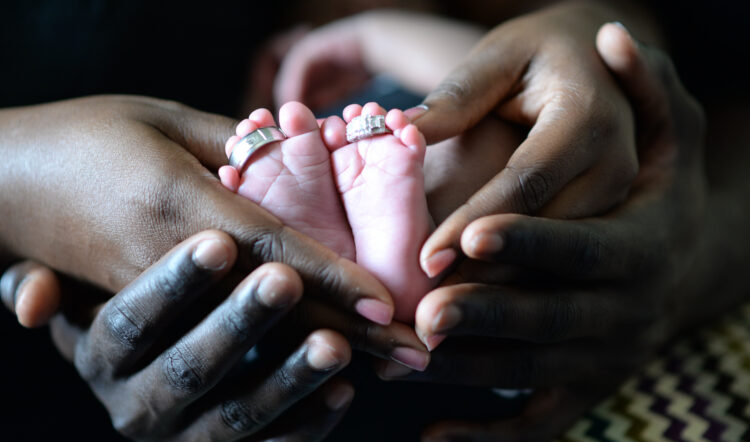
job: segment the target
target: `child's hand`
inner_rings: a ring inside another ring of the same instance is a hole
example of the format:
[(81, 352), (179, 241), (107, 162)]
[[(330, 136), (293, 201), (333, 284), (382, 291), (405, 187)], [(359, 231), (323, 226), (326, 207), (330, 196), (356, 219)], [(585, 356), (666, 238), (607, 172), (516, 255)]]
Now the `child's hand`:
[(364, 13), (337, 21), (313, 31), (295, 43), (283, 59), (274, 87), (276, 103), (299, 101), (314, 109), (324, 107), (345, 98), (362, 87), (371, 76), (377, 74), (389, 74), (402, 85), (414, 91), (426, 94), (440, 82), (482, 36), (482, 30), (472, 26), (423, 14), (389, 11), (378, 11)]

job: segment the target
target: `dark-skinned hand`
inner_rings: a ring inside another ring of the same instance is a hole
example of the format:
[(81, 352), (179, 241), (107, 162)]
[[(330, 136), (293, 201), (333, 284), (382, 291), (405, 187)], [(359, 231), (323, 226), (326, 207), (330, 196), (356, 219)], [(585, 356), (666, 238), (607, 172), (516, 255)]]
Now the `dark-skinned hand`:
[(424, 431), (425, 440), (550, 440), (568, 427), (578, 417), (616, 387), (684, 327), (706, 300), (681, 299), (682, 285), (701, 249), (698, 233), (703, 223), (707, 190), (703, 162), (705, 120), (701, 107), (683, 88), (668, 57), (656, 50), (637, 45), (622, 27), (608, 23), (597, 34), (597, 50), (632, 102), (637, 120), (641, 168), (631, 194), (622, 206), (600, 218), (557, 220), (513, 214), (486, 216), (470, 223), (461, 236), (461, 249), (468, 257), (444, 283), (422, 300), (417, 313), (418, 334), (434, 348), (446, 336), (445, 341), (434, 351), (430, 367), (422, 374), (383, 362), (379, 373), (393, 379), (456, 383), (491, 387), (536, 389), (521, 417), (495, 422), (442, 422)]
[[(316, 300), (302, 297), (303, 284), (296, 272), (284, 264), (270, 263), (260, 266), (237, 286), (227, 274), (236, 260), (237, 249), (233, 241), (223, 232), (206, 230), (181, 243), (111, 299), (90, 286), (58, 277), (44, 267), (29, 261), (9, 268), (2, 278), (0, 294), (12, 310), (15, 294), (26, 284), (38, 285), (26, 294), (57, 297), (63, 312), (52, 319), (51, 329), (56, 346), (74, 365), (108, 410), (116, 430), (129, 437), (142, 440), (234, 440), (248, 435), (249, 440), (273, 440), (305, 441), (322, 439), (343, 416), (354, 392), (350, 383), (332, 377), (349, 362), (352, 353), (348, 338), (355, 347), (386, 358), (398, 347), (422, 347), (415, 335), (404, 342), (399, 335), (409, 336), (407, 326), (396, 324), (385, 327), (350, 315)], [(270, 355), (259, 355), (251, 364), (241, 361), (251, 347), (261, 348), (271, 346)]]

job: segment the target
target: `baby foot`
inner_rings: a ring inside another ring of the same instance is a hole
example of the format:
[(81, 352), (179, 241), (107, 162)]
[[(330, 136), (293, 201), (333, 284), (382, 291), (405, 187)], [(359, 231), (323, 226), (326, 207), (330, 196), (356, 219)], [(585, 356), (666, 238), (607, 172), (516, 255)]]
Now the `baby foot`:
[[(323, 125), (324, 140), (332, 152), (332, 163), (337, 186), (342, 198), (354, 239), (357, 263), (370, 271), (386, 285), (394, 298), (395, 310), (394, 318), (406, 322), (413, 322), (417, 303), (436, 284), (424, 274), (419, 265), (419, 252), (432, 227), (425, 194), (423, 168), (426, 146), (424, 137), (400, 110), (391, 110), (386, 117), (386, 125), (394, 133), (370, 137), (348, 145), (344, 140), (345, 123), (337, 118), (329, 118)], [(385, 115), (385, 110), (373, 102), (364, 106), (350, 105), (344, 111), (344, 119), (348, 122), (360, 114)]]
[[(281, 219), (284, 224), (313, 238), (346, 258), (354, 260), (354, 246), (351, 233), (333, 179), (329, 152), (321, 136), (321, 131), (313, 114), (306, 106), (296, 102), (290, 102), (281, 107), (279, 114), (280, 127), (289, 139), (264, 146), (252, 156), (246, 169), (240, 176), (237, 170), (230, 166), (224, 166), (218, 171), (223, 186), (255, 202)], [(258, 128), (276, 125), (272, 115), (267, 109), (258, 109), (237, 125), (236, 134), (227, 141), (227, 153), (228, 157), (239, 140)]]

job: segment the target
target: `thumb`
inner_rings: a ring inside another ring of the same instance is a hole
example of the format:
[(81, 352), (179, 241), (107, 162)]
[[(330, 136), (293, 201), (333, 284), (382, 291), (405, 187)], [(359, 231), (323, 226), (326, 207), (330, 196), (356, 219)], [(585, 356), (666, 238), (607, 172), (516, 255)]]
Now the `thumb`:
[(225, 151), (225, 144), (228, 138), (236, 133), (234, 129), (239, 121), (225, 116), (199, 111), (188, 106), (168, 101), (154, 100), (149, 117), (148, 122), (152, 124), (167, 137), (187, 150), (193, 155), (207, 168), (214, 171), (223, 165), (227, 165), (227, 157)]
[(25, 261), (12, 266), (5, 271), (0, 279), (0, 296), (3, 302), (10, 311), (16, 314), (19, 323), (25, 327), (32, 328), (46, 325), (49, 321), (58, 311), (61, 296), (59, 283), (55, 274), (49, 269), (32, 261)]
[(455, 136), (472, 127), (485, 116), (504, 101), (527, 67), (531, 52), (522, 44), (500, 38), (498, 31), (493, 31), (480, 41), (461, 64), (452, 71), (422, 102), (427, 111), (412, 117), (413, 121), (426, 138), (429, 145)]

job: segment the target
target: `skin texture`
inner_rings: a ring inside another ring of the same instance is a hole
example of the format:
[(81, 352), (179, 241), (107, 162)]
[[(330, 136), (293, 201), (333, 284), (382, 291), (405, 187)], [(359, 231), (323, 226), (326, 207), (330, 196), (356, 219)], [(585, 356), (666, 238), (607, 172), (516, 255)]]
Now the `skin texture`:
[[(128, 437), (147, 440), (231, 440), (248, 435), (251, 441), (283, 436), (287, 440), (321, 440), (341, 418), (355, 391), (349, 383), (331, 376), (350, 362), (351, 342), (357, 348), (385, 358), (420, 345), (415, 336), (404, 342), (399, 335), (408, 335), (408, 327), (395, 323), (385, 327), (355, 318), (311, 298), (302, 298), (303, 283), (296, 272), (284, 264), (272, 263), (261, 266), (238, 284), (229, 274), (239, 250), (228, 235), (215, 230), (198, 233), (177, 246), (109, 301), (97, 288), (64, 278), (58, 281), (53, 274), (35, 277), (40, 281), (53, 282), (61, 287), (63, 311), (51, 321), (51, 333), (60, 352), (71, 361), (107, 408), (116, 429)], [(3, 299), (10, 299), (22, 281), (39, 270), (32, 264), (7, 269), (0, 289)], [(260, 358), (252, 365), (236, 365), (248, 349), (260, 341), (271, 343), (274, 357)]]
[[(415, 122), (430, 143), (462, 132), (490, 112), (529, 129), (528, 136), (515, 152), (504, 169), (437, 228), (421, 251), (422, 268), (430, 275), (445, 269), (445, 261), (433, 262), (433, 257), (447, 249), (459, 252), (461, 233), (472, 220), (495, 213), (537, 214), (557, 218), (576, 218), (603, 213), (625, 199), (638, 169), (633, 120), (630, 105), (595, 52), (594, 35), (601, 23), (625, 16), (641, 30), (639, 17), (597, 2), (563, 2), (555, 6), (502, 23), (487, 34), (441, 84), (426, 97), (424, 104), (429, 110), (415, 117)], [(499, 59), (505, 61), (499, 64), (487, 61)]]
[(431, 230), (432, 226), (425, 193), (423, 167), (426, 147), (424, 137), (400, 110), (392, 110), (386, 114), (385, 110), (375, 103), (368, 103), (363, 106), (351, 105), (344, 109), (344, 119), (347, 123), (359, 115), (385, 115), (386, 126), (394, 132), (348, 144), (335, 146), (333, 138), (344, 139), (345, 126), (338, 123), (338, 136), (328, 131), (329, 146), (333, 147), (332, 160), (335, 180), (351, 226), (357, 253), (357, 263), (370, 271), (388, 287), (394, 298), (396, 320), (412, 324), (417, 303), (437, 282), (426, 277), (418, 267), (419, 248)]
[[(424, 431), (424, 440), (548, 440), (556, 436), (678, 333), (714, 317), (746, 299), (746, 283), (740, 282), (740, 273), (733, 273), (748, 255), (748, 236), (726, 228), (747, 217), (747, 184), (741, 174), (734, 174), (724, 183), (709, 188), (703, 164), (705, 118), (701, 107), (682, 87), (671, 63), (662, 52), (636, 45), (624, 29), (610, 23), (599, 31), (597, 48), (631, 99), (639, 122), (638, 141), (643, 160), (633, 192), (623, 206), (604, 217), (575, 221), (564, 221), (518, 215), (494, 215), (474, 221), (463, 233), (461, 242), (464, 252), (475, 260), (465, 262), (457, 272), (465, 282), (440, 288), (424, 298), (417, 312), (417, 328), (449, 336), (434, 353), (430, 368), (425, 373), (400, 373), (399, 379), (500, 386), (508, 388), (533, 387), (537, 388), (521, 417), (495, 422), (442, 422)], [(551, 282), (540, 286), (509, 283), (508, 265), (529, 268), (528, 277)], [(740, 242), (719, 269), (715, 262), (728, 240)], [(502, 247), (498, 249), (485, 235), (500, 235)], [(504, 275), (506, 281), (493, 280), (493, 275)], [(747, 151), (735, 151), (735, 161)], [(609, 374), (606, 378), (596, 375), (604, 370)]]
[[(599, 24), (622, 16), (640, 30), (648, 30), (636, 8), (616, 8), (596, 2), (562, 2), (556, 6), (504, 22), (492, 30), (471, 49), (481, 31), (455, 22), (396, 12), (376, 12), (345, 19), (312, 32), (292, 45), (280, 68), (275, 87), (277, 99), (306, 101), (317, 106), (324, 92), (329, 102), (345, 93), (336, 88), (363, 81), (369, 75), (385, 72), (417, 91), (430, 92), (424, 101), (427, 111), (417, 108), (406, 111), (431, 144), (462, 134), (488, 115), (498, 116), (528, 130), (528, 136), (494, 177), (431, 233), (420, 254), (422, 268), (429, 277), (441, 273), (461, 255), (460, 234), (468, 224), (479, 217), (496, 213), (538, 214), (560, 218), (576, 218), (603, 213), (624, 200), (637, 173), (638, 165), (631, 105), (595, 52), (594, 37)], [(424, 57), (419, 66), (430, 66), (427, 74), (405, 68), (413, 57)], [(329, 90), (316, 84), (330, 84)], [(406, 21), (410, 26), (397, 26)]]
[[(384, 283), (394, 298), (396, 320), (412, 324), (417, 303), (438, 282), (429, 280), (418, 267), (418, 250), (432, 226), (424, 186), (423, 166), (425, 154), (424, 138), (399, 109), (387, 112), (376, 103), (348, 106), (343, 113), (345, 118), (330, 117), (318, 125), (311, 111), (301, 103), (291, 102), (281, 107), (279, 120), (281, 128), (289, 138), (254, 155), (239, 178), (237, 170), (229, 166), (222, 167), (219, 172), (224, 186), (270, 210), (285, 223), (318, 240), (343, 256), (350, 257)], [(361, 115), (382, 115), (391, 133), (351, 143), (346, 142), (346, 124)], [(269, 110), (259, 109), (238, 125), (237, 134), (227, 141), (227, 156), (240, 139), (259, 127), (274, 126), (275, 122)]]
[(366, 300), (377, 312), (376, 319), (387, 324), (392, 314), (392, 301), (386, 289), (367, 272), (306, 236), (282, 225), (275, 217), (251, 202), (225, 191), (213, 174), (226, 160), (222, 145), (236, 123), (230, 119), (196, 111), (179, 104), (141, 97), (102, 96), (0, 111), (0, 130), (5, 134), (2, 147), (8, 158), (3, 164), (0, 184), (4, 190), (0, 202), (9, 215), (0, 227), (0, 248), (8, 255), (33, 259), (54, 269), (92, 283), (111, 292), (118, 291), (178, 242), (206, 228), (218, 228), (230, 234), (238, 243), (240, 250), (236, 271), (245, 274), (262, 263), (274, 261), (287, 263), (300, 272), (307, 288), (345, 309), (356, 313), (359, 302)]
[[(709, 287), (724, 274), (710, 260), (724, 244), (733, 244), (730, 269), (741, 267), (736, 258), (748, 255), (739, 244), (747, 244), (721, 235), (747, 217), (746, 205), (736, 204), (746, 198), (746, 186), (726, 186), (720, 195), (709, 194), (710, 220), (704, 227), (692, 211), (700, 211), (705, 194), (700, 155), (693, 155), (703, 118), (699, 109), (688, 99), (664, 61), (657, 58), (649, 61), (663, 77), (640, 82), (641, 77), (628, 78), (628, 71), (608, 60), (607, 64), (617, 72), (634, 104), (638, 120), (649, 121), (645, 116), (655, 116), (653, 133), (639, 131), (637, 144), (639, 149), (657, 146), (655, 155), (644, 158), (633, 193), (622, 208), (604, 218), (575, 222), (552, 221), (519, 216), (501, 215), (486, 224), (479, 223), (476, 232), (501, 231), (506, 249), (492, 251), (487, 242), (460, 236), (458, 242), (467, 256), (492, 262), (486, 268), (505, 276), (508, 265), (530, 263), (529, 255), (509, 253), (525, 250), (529, 247), (513, 248), (513, 233), (541, 250), (534, 257), (545, 256), (546, 260), (533, 262), (539, 272), (562, 268), (573, 276), (574, 281), (564, 294), (585, 294), (594, 281), (613, 291), (606, 301), (615, 300), (609, 308), (581, 310), (621, 315), (614, 320), (624, 324), (645, 322), (644, 335), (612, 347), (619, 350), (611, 359), (614, 372), (632, 370), (632, 361), (617, 361), (623, 347), (638, 354), (648, 354), (657, 343), (652, 342), (654, 331), (665, 326), (668, 336), (682, 325), (702, 320), (737, 301), (737, 290), (729, 292), (736, 297), (710, 303), (715, 309), (696, 308)], [(528, 324), (503, 325), (499, 333), (482, 314), (455, 325), (456, 334), (483, 334), (524, 337), (532, 342), (542, 342), (540, 348), (504, 346), (502, 365), (512, 368), (497, 372), (494, 358), (482, 354), (482, 346), (461, 353), (449, 339), (434, 355), (445, 359), (424, 376), (437, 380), (464, 373), (466, 379), (483, 374), (477, 381), (497, 385), (497, 376), (510, 386), (546, 385), (562, 383), (565, 387), (539, 392), (522, 420), (487, 424), (445, 423), (427, 434), (491, 440), (505, 435), (511, 440), (520, 433), (539, 440), (555, 434), (612, 385), (587, 390), (574, 381), (587, 375), (581, 372), (581, 354), (559, 342), (570, 336), (584, 336), (592, 330), (602, 333), (600, 321), (582, 321), (557, 312), (579, 312), (565, 307), (586, 296), (560, 298), (571, 302), (557, 303), (559, 297), (553, 292), (538, 295), (541, 305), (560, 306), (548, 310), (544, 330), (522, 328)], [(670, 303), (676, 315), (666, 320), (654, 319), (662, 309), (633, 312), (633, 301), (621, 312), (616, 301), (646, 293), (662, 294), (676, 282), (686, 302)], [(645, 96), (655, 96), (648, 84), (663, 81), (669, 94), (667, 110), (638, 105), (639, 91), (650, 91)], [(474, 277), (481, 285), (496, 284), (482, 275), (482, 263), (468, 262), (476, 268), (473, 273), (458, 271), (459, 275)], [(636, 288), (632, 284), (632, 273), (650, 269)], [(624, 254), (587, 253), (592, 250), (609, 250), (613, 247)], [(744, 286), (735, 279), (727, 278), (722, 284), (738, 288)], [(566, 413), (552, 413), (559, 401), (566, 404)], [(460, 357), (467, 361), (463, 370), (450, 363)], [(692, 132), (695, 137), (685, 140), (673, 134)], [(642, 250), (655, 250), (662, 255), (644, 257)], [(601, 356), (597, 361), (608, 360), (595, 348), (584, 348)], [(536, 368), (522, 372), (512, 366)], [(499, 304), (512, 310), (513, 302)], [(643, 238), (652, 246), (641, 248)], [(542, 358), (546, 345), (550, 358)], [(561, 373), (570, 373), (570, 379), (563, 379)], [(698, 241), (683, 241), (698, 236)], [(677, 153), (678, 162), (670, 156)], [(642, 263), (654, 264), (652, 269)]]

